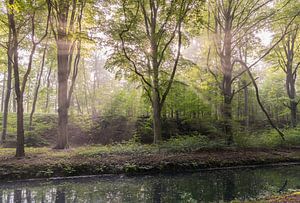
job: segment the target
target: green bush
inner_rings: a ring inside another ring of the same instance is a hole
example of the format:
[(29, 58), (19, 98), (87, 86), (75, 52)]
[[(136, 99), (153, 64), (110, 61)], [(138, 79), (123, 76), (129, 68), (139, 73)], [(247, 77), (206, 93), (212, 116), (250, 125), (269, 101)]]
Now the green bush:
[(25, 136), (25, 145), (28, 147), (42, 147), (47, 146), (50, 144), (38, 134), (31, 132), (27, 132)]
[(289, 129), (283, 130), (283, 131), (285, 135), (285, 141), (281, 138), (279, 134), (274, 130), (269, 130), (264, 132), (258, 133), (253, 133), (248, 135), (246, 134), (240, 134), (235, 136), (235, 140), (238, 146), (241, 147), (261, 147), (268, 148), (283, 147), (300, 146), (300, 128), (295, 128), (297, 129)]

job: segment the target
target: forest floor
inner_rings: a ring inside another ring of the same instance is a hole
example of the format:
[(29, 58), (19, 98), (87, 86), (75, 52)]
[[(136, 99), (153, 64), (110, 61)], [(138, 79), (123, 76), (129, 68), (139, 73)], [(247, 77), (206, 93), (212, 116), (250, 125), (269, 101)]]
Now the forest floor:
[(255, 167), (263, 165), (290, 163), (296, 164), (300, 162), (300, 148), (295, 147), (291, 148), (268, 149), (260, 148), (245, 148), (201, 149), (193, 151), (176, 151), (157, 147), (154, 149), (151, 145), (143, 147), (118, 145), (114, 146), (91, 146), (81, 147), (65, 150), (55, 150), (47, 148), (26, 148), (26, 158), (18, 159), (14, 157), (14, 149), (8, 148), (4, 148), (0, 149), (0, 180), (26, 179), (88, 175), (113, 174), (117, 174), (124, 173), (128, 174), (161, 173), (167, 173), (189, 171), (193, 171), (205, 169), (212, 169), (228, 167)]
[(295, 193), (288, 194), (277, 196), (271, 197), (265, 200), (268, 202), (273, 203), (284, 203), (286, 202), (291, 203), (295, 203), (300, 202), (300, 192), (293, 192)]

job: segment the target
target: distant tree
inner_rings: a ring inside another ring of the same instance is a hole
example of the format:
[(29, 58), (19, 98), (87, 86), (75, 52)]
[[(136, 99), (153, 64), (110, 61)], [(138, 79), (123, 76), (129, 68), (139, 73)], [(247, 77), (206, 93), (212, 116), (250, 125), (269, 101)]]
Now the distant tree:
[[(211, 74), (214, 76), (223, 96), (223, 101), (222, 112), (224, 123), (223, 130), (227, 137), (227, 142), (229, 145), (233, 143), (232, 118), (232, 101), (234, 96), (240, 91), (247, 87), (250, 83), (244, 85), (238, 89), (234, 89), (233, 85), (240, 76), (247, 71), (244, 67), (252, 67), (265, 57), (281, 40), (277, 41), (270, 48), (261, 55), (256, 62), (249, 66), (245, 65), (244, 57), (239, 54), (240, 53), (239, 49), (245, 45), (249, 39), (250, 34), (265, 27), (266, 23), (281, 9), (292, 2), (288, 1), (283, 5), (278, 8), (271, 5), (276, 2), (272, 0), (239, 0), (227, 0), (225, 1), (215, 0), (207, 2), (208, 11), (207, 18), (205, 25), (212, 37), (214, 50), (217, 56), (215, 60), (215, 68), (210, 70)], [(240, 64), (244, 69), (235, 71), (238, 64)], [(243, 63), (239, 63), (242, 59)]]
[(12, 33), (10, 28), (9, 30), (8, 21), (8, 13), (4, 13), (6, 14), (1, 15), (1, 26), (5, 28), (7, 28), (6, 35), (7, 40), (5, 43), (1, 43), (0, 46), (6, 50), (7, 64), (7, 70), (5, 74), (6, 78), (5, 77), (6, 81), (4, 79), (5, 88), (3, 87), (3, 94), (5, 92), (6, 93), (2, 95), (3, 106), (2, 107), (3, 109), (2, 126), (1, 143), (4, 143), (6, 141), (7, 127), (7, 123), (9, 107), (9, 103), (11, 94), (12, 84), (12, 59), (13, 55), (12, 50), (12, 43), (11, 41), (12, 37)]
[(300, 66), (300, 55), (299, 51), (300, 41), (300, 27), (297, 23), (292, 26), (290, 26), (289, 31), (274, 51), (275, 51), (278, 60), (278, 64), (280, 68), (284, 71), (286, 77), (285, 82), (286, 90), (289, 100), (289, 104), (285, 104), (290, 110), (291, 126), (296, 128), (297, 122), (297, 106), (300, 100), (297, 101), (296, 94), (296, 82), (298, 70)]

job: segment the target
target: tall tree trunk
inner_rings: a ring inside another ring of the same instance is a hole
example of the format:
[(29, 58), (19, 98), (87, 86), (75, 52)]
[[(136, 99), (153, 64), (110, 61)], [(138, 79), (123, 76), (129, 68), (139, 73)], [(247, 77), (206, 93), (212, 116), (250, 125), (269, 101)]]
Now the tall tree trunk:
[(291, 120), (291, 127), (293, 127), (293, 128), (297, 126), (297, 104), (299, 104), (295, 101), (296, 99), (295, 81), (295, 80), (293, 77), (292, 68), (288, 68), (287, 70), (286, 77), (286, 83), (287, 93), (290, 101), (290, 105), (289, 105)]
[[(157, 58), (157, 47), (154, 35), (155, 34), (152, 34), (151, 43), (152, 57), (153, 75), (153, 79), (152, 86), (153, 84), (152, 93), (152, 98), (153, 118), (153, 126), (154, 136), (153, 143), (158, 143), (162, 138), (161, 119), (161, 99), (159, 93), (159, 70)], [(151, 31), (154, 33), (156, 29), (152, 28)]]
[(24, 117), (23, 112), (24, 114), (23, 105), (23, 97), (21, 94), (19, 98), (17, 95), (17, 144), (16, 153), (16, 157), (21, 157), (25, 156), (24, 143)]
[(153, 143), (158, 143), (162, 138), (161, 120), (161, 110), (159, 96), (157, 91), (153, 90), (152, 109), (153, 107), (153, 122), (154, 138)]
[(56, 149), (63, 149), (68, 148), (68, 111), (69, 106), (68, 105), (68, 55), (65, 50), (68, 50), (68, 46), (65, 41), (63, 43), (64, 38), (62, 41), (58, 40), (57, 47), (58, 51), (57, 49), (58, 55), (57, 53), (58, 65), (58, 76), (57, 74), (58, 80), (58, 136)]
[(226, 25), (224, 41), (224, 56), (221, 57), (221, 63), (223, 72), (223, 94), (224, 98), (223, 103), (223, 111), (222, 111), (224, 122), (224, 132), (227, 137), (227, 144), (230, 145), (233, 143), (232, 121), (232, 100), (233, 96), (232, 89), (232, 65), (231, 61), (232, 49), (231, 51), (232, 37), (231, 32), (229, 27), (230, 25), (229, 18), (227, 23), (227, 21), (226, 20)]
[[(58, 9), (51, 9), (52, 13), (55, 17), (51, 18), (57, 22), (52, 23), (52, 30), (54, 34), (56, 41), (57, 48), (58, 84), (58, 135), (57, 144), (55, 148), (60, 149), (64, 149), (69, 147), (68, 142), (68, 111), (71, 99), (71, 97), (78, 71), (78, 66), (80, 58), (80, 51), (81, 41), (80, 37), (75, 40), (70, 37), (74, 35), (74, 33), (81, 33), (81, 23), (85, 1), (78, 1), (61, 0), (57, 5)], [(73, 74), (71, 79), (72, 81), (69, 90), (68, 87), (68, 80), (71, 73)], [(73, 55), (75, 46), (77, 50), (77, 55), (73, 61)], [(51, 5), (51, 0), (48, 0), (48, 7), (50, 11)]]
[(12, 60), (11, 62), (13, 55), (12, 57), (11, 39), (11, 29), (9, 32), (8, 48), (7, 53), (7, 74), (6, 89), (4, 105), (3, 113), (2, 128), (2, 132), (1, 141), (2, 143), (5, 142), (6, 138), (7, 128), (7, 122), (8, 116), (9, 104), (11, 92), (11, 88), (12, 84), (11, 85), (12, 75)]
[[(12, 35), (13, 49), (12, 47), (13, 53), (13, 63), (15, 90), (17, 105), (17, 142), (16, 153), (16, 157), (23, 157), (25, 156), (24, 145), (24, 134), (23, 113), (23, 95), (20, 87), (20, 83), (18, 57), (18, 49), (19, 45), (18, 38), (18, 34), (16, 28), (14, 13), (12, 11), (9, 15), (9, 24), (10, 28), (12, 31)], [(14, 5), (14, 0), (9, 0), (10, 5)]]

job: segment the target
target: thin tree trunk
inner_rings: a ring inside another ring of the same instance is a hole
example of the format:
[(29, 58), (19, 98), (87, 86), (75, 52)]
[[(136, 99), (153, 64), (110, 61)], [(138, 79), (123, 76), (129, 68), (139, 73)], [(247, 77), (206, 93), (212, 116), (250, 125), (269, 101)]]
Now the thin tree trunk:
[[(84, 87), (86, 91), (84, 91), (84, 101), (87, 113), (89, 114), (89, 110), (88, 106), (89, 108), (88, 99), (88, 94), (91, 95), (89, 90), (88, 87), (88, 83), (87, 79), (84, 59), (83, 60), (83, 65), (82, 70), (83, 68), (83, 73)], [(92, 100), (92, 114), (94, 111), (94, 103), (93, 105), (94, 100)], [(95, 96), (94, 98), (96, 98)]]
[(77, 94), (75, 94), (75, 96), (77, 107), (78, 113), (81, 114), (83, 113), (81, 109), (81, 106), (79, 100), (77, 96)]
[(244, 67), (248, 74), (250, 78), (255, 89), (256, 98), (259, 105), (262, 111), (263, 111), (267, 118), (270, 124), (278, 133), (282, 139), (283, 140), (285, 140), (285, 136), (283, 132), (274, 124), (268, 113), (264, 107), (260, 99), (258, 86), (257, 86), (256, 82), (249, 69), (249, 68), (246, 63), (240, 60), (237, 60), (237, 62), (238, 62)]
[(248, 87), (245, 80), (243, 82), (243, 86), (245, 86), (244, 91), (244, 119), (246, 130), (249, 128), (249, 101), (248, 96), (249, 98), (248, 91)]
[[(17, 107), (16, 96), (15, 89), (13, 92), (12, 106), (12, 110), (15, 114), (17, 111)], [(15, 86), (15, 82), (13, 85)]]
[(42, 63), (41, 66), (40, 71), (37, 76), (37, 81), (34, 94), (33, 102), (31, 111), (30, 115), (29, 124), (29, 128), (31, 131), (32, 126), (32, 122), (34, 111), (35, 113), (36, 104), (38, 97), (39, 90), (42, 76), (44, 68), (45, 59), (47, 47), (47, 43), (46, 43), (43, 53), (42, 59)]
[(49, 104), (50, 90), (49, 91), (51, 82), (50, 79), (51, 79), (52, 65), (53, 64), (51, 61), (51, 64), (49, 68), (49, 70), (47, 76), (47, 86), (46, 97), (45, 108), (47, 113), (49, 113)]
[(9, 30), (9, 35), (7, 55), (7, 75), (6, 88), (6, 92), (5, 97), (3, 114), (2, 127), (2, 132), (1, 141), (2, 143), (5, 142), (6, 138), (7, 128), (7, 124), (9, 105), (10, 97), (11, 93), (12, 79), (12, 57), (11, 38), (11, 30)]
[(31, 97), (30, 99), (30, 94), (31, 90), (30, 92), (31, 88), (31, 77), (29, 77), (28, 80), (27, 84), (28, 84), (27, 90), (27, 94), (26, 97), (27, 95), (26, 102), (26, 113), (28, 113), (30, 108), (30, 101)]
[(5, 95), (5, 91), (6, 87), (5, 89), (6, 83), (6, 72), (2, 75), (4, 75), (3, 79), (2, 90), (1, 105), (1, 113), (3, 113), (4, 109), (4, 105)]

